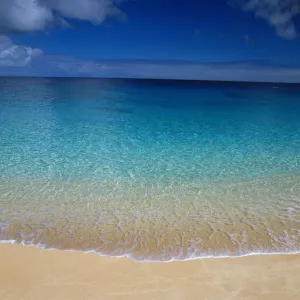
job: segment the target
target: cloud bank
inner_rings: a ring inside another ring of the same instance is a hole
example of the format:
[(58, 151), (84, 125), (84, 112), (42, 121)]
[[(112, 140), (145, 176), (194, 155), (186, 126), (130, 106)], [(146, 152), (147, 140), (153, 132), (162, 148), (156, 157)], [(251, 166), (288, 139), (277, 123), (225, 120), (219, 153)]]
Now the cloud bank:
[(239, 62), (215, 63), (198, 63), (176, 62), (167, 62), (127, 61), (97, 61), (73, 60), (61, 58), (55, 62), (52, 60), (51, 64), (55, 66), (63, 76), (93, 77), (124, 78), (137, 78), (172, 79), (199, 80), (241, 81), (266, 82), (277, 82), (300, 83), (300, 68), (283, 66), (269, 65), (264, 65), (249, 61)]
[(0, 36), (0, 76), (29, 76), (52, 77), (82, 77), (127, 78), (146, 78), (169, 79), (210, 80), (254, 81), (261, 82), (293, 82), (300, 83), (300, 67), (278, 66), (266, 63), (249, 61), (220, 63), (204, 63), (141, 61), (114, 61), (86, 60), (66, 56), (50, 55), (43, 53), (42, 50), (24, 46), (16, 45), (8, 38), (4, 36)]
[(2, 35), (0, 35), (0, 67), (24, 67), (29, 66), (33, 59), (43, 54), (42, 50), (35, 48), (28, 47), (16, 45), (7, 37)]
[(288, 39), (292, 39), (297, 36), (297, 32), (296, 27), (294, 21), (294, 17), (300, 14), (300, 0), (237, 0), (239, 1), (234, 0), (234, 2), (231, 1), (232, 4), (237, 4), (241, 7), (243, 11), (250, 12), (254, 13), (255, 16), (259, 18), (265, 19), (271, 26), (275, 27), (277, 34), (282, 37)]
[(125, 14), (117, 6), (123, 1), (119, 0), (1, 0), (0, 9), (0, 32), (4, 33), (18, 31), (16, 32), (38, 31), (57, 26), (68, 26), (69, 19), (74, 19), (88, 21), (94, 24), (100, 24), (108, 17), (119, 17), (124, 18)]

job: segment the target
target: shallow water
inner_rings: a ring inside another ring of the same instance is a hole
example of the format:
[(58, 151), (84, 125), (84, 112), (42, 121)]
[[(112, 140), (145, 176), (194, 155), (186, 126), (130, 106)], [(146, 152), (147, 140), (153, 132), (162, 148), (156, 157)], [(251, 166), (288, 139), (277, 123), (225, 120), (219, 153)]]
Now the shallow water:
[(64, 249), (90, 250), (109, 255), (128, 255), (138, 260), (168, 260), (210, 255), (239, 255), (255, 252), (289, 252), (300, 251), (300, 86), (281, 85), (276, 90), (270, 85), (224, 84), (169, 81), (152, 81), (65, 79), (12, 79), (1, 78), (0, 83), (0, 239), (37, 244)]

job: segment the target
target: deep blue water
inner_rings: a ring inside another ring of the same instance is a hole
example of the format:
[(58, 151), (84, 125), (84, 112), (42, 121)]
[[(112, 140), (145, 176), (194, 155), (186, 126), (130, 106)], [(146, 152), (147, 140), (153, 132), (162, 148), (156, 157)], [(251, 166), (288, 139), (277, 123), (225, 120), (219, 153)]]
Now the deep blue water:
[(271, 85), (222, 84), (163, 81), (142, 81), (58, 79), (0, 79), (0, 133), (1, 145), (0, 172), (2, 176), (43, 176), (49, 178), (89, 178), (130, 177), (139, 178), (188, 180), (201, 179), (262, 176), (285, 173), (298, 172), (300, 167), (300, 89), (295, 86), (282, 86), (275, 88)]

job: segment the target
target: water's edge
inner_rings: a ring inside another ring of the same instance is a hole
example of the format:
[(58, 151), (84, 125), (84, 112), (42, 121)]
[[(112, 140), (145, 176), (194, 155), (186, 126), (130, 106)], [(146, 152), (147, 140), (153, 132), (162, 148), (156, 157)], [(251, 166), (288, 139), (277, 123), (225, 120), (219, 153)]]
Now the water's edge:
[(182, 259), (174, 258), (167, 260), (138, 260), (134, 258), (129, 254), (125, 254), (117, 256), (118, 255), (109, 255), (98, 252), (94, 250), (89, 250), (87, 251), (71, 249), (65, 249), (51, 248), (44, 245), (38, 244), (31, 244), (23, 242), (18, 243), (14, 240), (0, 240), (0, 245), (3, 244), (17, 245), (25, 247), (34, 247), (41, 250), (50, 251), (79, 252), (77, 253), (94, 254), (102, 257), (113, 258), (125, 258), (138, 263), (161, 263), (178, 262), (182, 262), (201, 259), (211, 259), (234, 258), (239, 258), (253, 256), (281, 255), (300, 255), (300, 250), (296, 251), (286, 252), (250, 252), (245, 254), (237, 255), (213, 255), (215, 256), (208, 255), (198, 256), (187, 258)]

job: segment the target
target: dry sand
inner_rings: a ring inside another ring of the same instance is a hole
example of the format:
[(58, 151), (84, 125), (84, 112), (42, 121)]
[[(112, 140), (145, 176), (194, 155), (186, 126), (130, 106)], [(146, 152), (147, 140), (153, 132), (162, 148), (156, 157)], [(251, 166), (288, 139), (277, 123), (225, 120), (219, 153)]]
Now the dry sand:
[(201, 259), (183, 262), (155, 263), (139, 263), (123, 258), (115, 258), (101, 257), (97, 255), (74, 252), (55, 251), (47, 251), (29, 247), (1, 244), (0, 249), (0, 300), (54, 300), (105, 299), (174, 300), (228, 300), (240, 299), (255, 300), (259, 299), (268, 300), (300, 300), (300, 255), (270, 255), (235, 258)]

